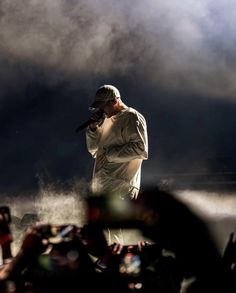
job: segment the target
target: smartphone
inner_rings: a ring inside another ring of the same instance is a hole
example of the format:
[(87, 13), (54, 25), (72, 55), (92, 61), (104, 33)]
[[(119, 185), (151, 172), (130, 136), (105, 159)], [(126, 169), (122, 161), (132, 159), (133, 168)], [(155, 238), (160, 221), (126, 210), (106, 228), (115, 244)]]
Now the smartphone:
[(119, 266), (119, 271), (122, 275), (127, 276), (139, 276), (141, 272), (141, 258), (140, 253), (136, 250), (138, 249), (132, 249), (128, 248), (130, 249), (125, 249), (125, 250), (121, 255)]
[(11, 215), (10, 208), (7, 206), (0, 206), (0, 215), (1, 215), (3, 220), (7, 223), (9, 223), (7, 224), (11, 223)]
[(49, 237), (49, 243), (54, 244), (56, 244), (65, 241), (71, 240), (71, 237), (75, 232), (76, 227), (74, 225), (68, 224), (70, 225), (52, 226), (51, 229), (52, 237)]

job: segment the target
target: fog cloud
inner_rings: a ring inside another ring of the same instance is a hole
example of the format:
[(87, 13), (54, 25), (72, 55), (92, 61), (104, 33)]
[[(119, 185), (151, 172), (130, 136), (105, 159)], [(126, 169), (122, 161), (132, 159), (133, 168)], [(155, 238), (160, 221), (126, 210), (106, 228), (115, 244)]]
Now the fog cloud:
[(226, 97), (234, 99), (235, 85), (235, 46), (236, 4), (233, 0), (203, 1), (186, 0), (148, 1), (133, 0), (113, 2), (106, 0), (99, 1), (91, 0), (82, 1), (66, 0), (44, 0), (12, 1), (2, 0), (0, 8), (1, 17), (0, 46), (0, 56), (4, 66), (1, 72), (1, 82), (8, 85), (7, 75), (13, 75), (8, 65), (18, 60), (56, 70), (63, 74), (90, 74), (107, 74), (136, 75), (138, 71), (138, 77), (145, 77), (147, 81), (167, 91), (186, 91), (206, 95)]

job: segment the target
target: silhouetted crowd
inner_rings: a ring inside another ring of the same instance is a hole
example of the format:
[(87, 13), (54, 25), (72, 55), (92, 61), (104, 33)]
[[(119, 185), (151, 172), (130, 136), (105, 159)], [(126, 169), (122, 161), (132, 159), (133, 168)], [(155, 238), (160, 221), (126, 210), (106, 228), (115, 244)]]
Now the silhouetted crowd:
[[(140, 192), (138, 199), (134, 201), (117, 199), (117, 201), (105, 194), (88, 198), (87, 205), (87, 223), (81, 227), (73, 224), (58, 225), (39, 223), (29, 225), (24, 232), (23, 239), (16, 254), (12, 254), (11, 246), (14, 240), (11, 231), (11, 216), (9, 206), (0, 206), (0, 241), (2, 256), (2, 264), (0, 268), (0, 293), (14, 293), (89, 292), (93, 290), (105, 292), (124, 293), (134, 292), (147, 293), (155, 292), (160, 293), (226, 293), (236, 292), (236, 241), (233, 233), (230, 234), (223, 255), (220, 254), (204, 222), (195, 215), (186, 205), (179, 201), (170, 193), (154, 188), (150, 188)], [(105, 234), (106, 229), (119, 228), (123, 229), (132, 228), (139, 229), (144, 237), (151, 241), (139, 241), (135, 244), (123, 245), (119, 242), (108, 244)]]

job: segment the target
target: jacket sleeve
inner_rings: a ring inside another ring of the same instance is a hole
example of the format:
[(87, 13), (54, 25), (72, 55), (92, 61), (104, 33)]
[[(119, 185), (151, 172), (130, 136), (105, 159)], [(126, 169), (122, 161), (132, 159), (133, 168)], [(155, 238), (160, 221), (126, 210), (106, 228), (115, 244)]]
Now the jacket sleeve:
[(98, 149), (98, 147), (101, 135), (101, 130), (99, 126), (96, 131), (91, 131), (89, 127), (88, 127), (86, 131), (86, 143), (88, 151), (92, 156), (94, 158), (96, 158), (97, 153)]
[(130, 113), (126, 124), (122, 131), (122, 135), (124, 139), (124, 145), (117, 145), (110, 148), (106, 152), (107, 161), (120, 163), (129, 161), (135, 159), (141, 159), (145, 160), (148, 159), (148, 141), (146, 121), (144, 117), (139, 113)]

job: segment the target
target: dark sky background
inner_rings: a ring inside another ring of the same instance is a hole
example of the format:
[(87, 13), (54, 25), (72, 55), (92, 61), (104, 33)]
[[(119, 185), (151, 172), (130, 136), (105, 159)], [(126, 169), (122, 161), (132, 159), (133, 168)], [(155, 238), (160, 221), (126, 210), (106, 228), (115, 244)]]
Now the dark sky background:
[(189, 0), (183, 1), (172, 0), (158, 1), (124, 0), (118, 1), (96, 0), (35, 0), (13, 1), (1, 0), (0, 5), (0, 144), (1, 148), (0, 163), (0, 194), (13, 195), (36, 192), (43, 181), (69, 187), (91, 177), (93, 161), (86, 149), (84, 131), (76, 133), (75, 129), (91, 115), (88, 108), (98, 87), (103, 84), (114, 84), (120, 91), (124, 102), (142, 112), (147, 120), (149, 139), (149, 160), (144, 162), (142, 182), (155, 184), (166, 178), (184, 182), (201, 184), (202, 180), (218, 182), (234, 182), (236, 167), (236, 93), (236, 55), (235, 51), (236, 39), (236, 1)]

